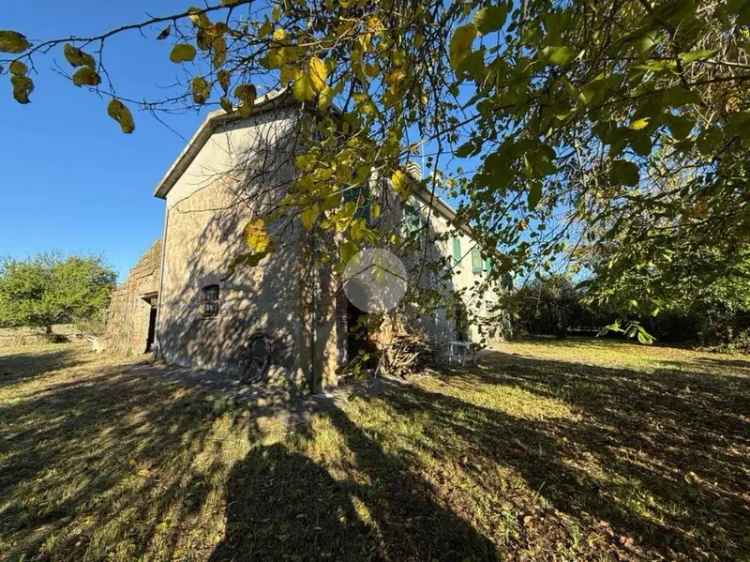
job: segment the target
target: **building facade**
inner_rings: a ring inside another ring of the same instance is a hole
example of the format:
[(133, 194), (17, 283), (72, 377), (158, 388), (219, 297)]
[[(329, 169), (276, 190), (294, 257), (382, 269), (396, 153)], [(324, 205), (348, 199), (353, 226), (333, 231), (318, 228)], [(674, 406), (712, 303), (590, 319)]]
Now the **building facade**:
[[(156, 196), (166, 201), (163, 235), (158, 247), (159, 267), (154, 266), (154, 249), (149, 252), (149, 282), (141, 281), (146, 267), (137, 267), (114, 299), (109, 319), (112, 333), (122, 326), (129, 334), (118, 351), (142, 352), (153, 346), (166, 362), (193, 368), (234, 372), (240, 374), (255, 367), (259, 350), (270, 356), (268, 368), (274, 383), (297, 389), (335, 386), (340, 368), (351, 354), (352, 306), (342, 294), (340, 280), (328, 270), (310, 259), (309, 237), (297, 218), (282, 218), (268, 225), (275, 250), (253, 267), (236, 262), (247, 251), (241, 235), (244, 225), (272, 211), (295, 177), (292, 157), (296, 150), (298, 103), (281, 93), (259, 98), (252, 116), (245, 118), (221, 112), (210, 114), (156, 188)], [(394, 205), (384, 220), (390, 228), (402, 228), (405, 223), (424, 230), (432, 259), (442, 260), (452, 270), (446, 281), (426, 280), (442, 291), (460, 292), (469, 288), (488, 271), (467, 229), (456, 230), (451, 224), (455, 216), (449, 206), (437, 198), (422, 193), (405, 205)], [(475, 326), (461, 326), (460, 315), (438, 310), (415, 321), (437, 343), (461, 338), (476, 341), (480, 336)], [(464, 302), (474, 310), (486, 303)]]

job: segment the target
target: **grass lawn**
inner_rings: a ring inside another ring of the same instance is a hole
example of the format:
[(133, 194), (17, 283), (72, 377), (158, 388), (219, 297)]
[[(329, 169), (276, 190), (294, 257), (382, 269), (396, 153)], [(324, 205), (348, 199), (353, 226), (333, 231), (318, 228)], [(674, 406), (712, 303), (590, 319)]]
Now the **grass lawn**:
[(353, 396), (315, 414), (305, 424), (290, 426), (267, 418), (262, 407), (237, 407), (217, 415), (202, 387), (164, 376), (156, 366), (101, 357), (69, 344), (0, 350), (0, 560), (387, 560), (391, 561), (568, 560), (750, 560), (750, 357), (714, 355), (597, 340), (539, 341), (500, 344), (475, 368), (417, 377), (409, 384), (386, 382), (380, 394)]

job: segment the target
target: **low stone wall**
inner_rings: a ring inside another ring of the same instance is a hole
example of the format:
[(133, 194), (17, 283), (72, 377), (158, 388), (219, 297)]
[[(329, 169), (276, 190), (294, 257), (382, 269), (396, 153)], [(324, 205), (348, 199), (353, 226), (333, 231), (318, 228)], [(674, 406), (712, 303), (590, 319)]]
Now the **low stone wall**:
[(81, 333), (74, 324), (57, 324), (52, 326), (52, 330), (49, 335), (44, 328), (34, 327), (24, 327), (0, 329), (0, 348), (33, 345), (55, 341), (67, 341), (81, 337)]

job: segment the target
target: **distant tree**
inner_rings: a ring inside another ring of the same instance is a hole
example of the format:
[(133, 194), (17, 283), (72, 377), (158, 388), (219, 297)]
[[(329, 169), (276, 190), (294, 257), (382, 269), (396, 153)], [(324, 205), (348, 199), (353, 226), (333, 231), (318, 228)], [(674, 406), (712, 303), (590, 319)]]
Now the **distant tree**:
[(511, 298), (517, 331), (526, 332), (533, 334), (554, 335), (558, 337), (565, 337), (569, 329), (580, 322), (581, 311), (580, 298), (571, 280), (562, 275), (553, 275), (545, 277), (537, 278), (517, 290)]
[(0, 325), (8, 327), (21, 326), (42, 326), (50, 333), (52, 324), (78, 321), (90, 319), (106, 307), (116, 280), (116, 274), (97, 257), (82, 257), (72, 256), (64, 259), (54, 255), (42, 255), (26, 260), (7, 259), (0, 266)]

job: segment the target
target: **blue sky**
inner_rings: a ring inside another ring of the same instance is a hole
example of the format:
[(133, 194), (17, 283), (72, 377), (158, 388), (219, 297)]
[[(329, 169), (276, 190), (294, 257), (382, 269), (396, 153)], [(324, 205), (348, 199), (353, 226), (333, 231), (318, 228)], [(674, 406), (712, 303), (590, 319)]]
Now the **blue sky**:
[[(23, 106), (13, 101), (8, 74), (0, 75), (0, 255), (21, 258), (40, 252), (53, 251), (101, 255), (120, 275), (121, 281), (138, 258), (161, 233), (163, 202), (151, 196), (155, 186), (186, 142), (147, 113), (135, 112), (136, 132), (125, 136), (106, 114), (107, 100), (73, 85), (53, 70), (55, 63), (67, 67), (61, 48), (35, 61), (40, 74), (32, 75), (36, 85), (31, 104)], [(133, 1), (113, 3), (97, 0), (77, 0), (73, 3), (54, 0), (3, 0), (1, 28), (21, 31), (33, 42), (41, 39), (94, 34), (153, 15), (164, 15), (185, 7), (185, 0)], [(152, 39), (158, 27), (147, 40), (134, 31), (111, 42), (104, 57), (120, 94), (140, 98), (176, 93), (167, 87), (179, 76), (180, 69), (168, 60), (170, 44)], [(204, 117), (194, 111), (162, 117), (182, 136), (189, 138)]]

